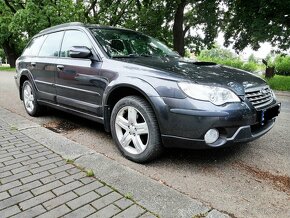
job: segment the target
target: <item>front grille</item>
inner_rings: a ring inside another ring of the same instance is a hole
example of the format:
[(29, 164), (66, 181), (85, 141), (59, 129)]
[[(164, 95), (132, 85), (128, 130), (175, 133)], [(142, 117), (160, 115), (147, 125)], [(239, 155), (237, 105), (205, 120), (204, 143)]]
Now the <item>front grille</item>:
[(252, 88), (248, 90), (246, 90), (246, 97), (252, 104), (256, 109), (259, 109), (269, 104), (273, 101), (273, 95), (271, 89), (268, 87), (260, 87), (258, 88)]

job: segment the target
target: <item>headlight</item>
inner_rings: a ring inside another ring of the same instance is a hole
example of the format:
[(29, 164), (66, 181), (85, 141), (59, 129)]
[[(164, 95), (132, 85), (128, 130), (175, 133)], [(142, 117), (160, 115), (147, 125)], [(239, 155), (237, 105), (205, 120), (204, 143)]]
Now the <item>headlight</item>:
[(200, 100), (208, 101), (216, 105), (222, 105), (226, 103), (235, 102), (240, 102), (240, 100), (238, 96), (234, 93), (228, 89), (220, 87), (212, 86), (202, 85), (186, 82), (179, 82), (178, 84), (181, 90), (187, 95), (192, 98)]

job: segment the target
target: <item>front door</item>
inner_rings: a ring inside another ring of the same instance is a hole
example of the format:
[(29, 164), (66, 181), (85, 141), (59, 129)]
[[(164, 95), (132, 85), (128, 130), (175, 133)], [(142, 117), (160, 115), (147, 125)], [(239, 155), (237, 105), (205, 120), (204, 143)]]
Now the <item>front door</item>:
[(65, 33), (62, 44), (60, 54), (60, 59), (58, 60), (57, 67), (56, 83), (57, 99), (58, 104), (72, 109), (76, 109), (85, 113), (101, 116), (102, 114), (102, 106), (101, 95), (98, 82), (99, 78), (99, 70), (101, 66), (101, 62), (93, 61), (87, 58), (71, 58), (69, 55), (69, 49), (74, 46), (85, 46), (92, 49), (92, 44), (88, 37), (84, 32), (77, 30), (67, 30)]

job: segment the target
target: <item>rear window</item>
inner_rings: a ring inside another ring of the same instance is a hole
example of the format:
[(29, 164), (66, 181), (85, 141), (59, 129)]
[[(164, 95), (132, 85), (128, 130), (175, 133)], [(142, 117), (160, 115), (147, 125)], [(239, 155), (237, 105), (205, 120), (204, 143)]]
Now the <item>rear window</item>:
[(58, 32), (54, 33), (48, 34), (43, 44), (39, 53), (39, 56), (54, 57), (55, 55), (55, 57), (59, 56), (60, 47), (62, 38), (63, 36), (63, 32)]
[(37, 56), (39, 52), (41, 45), (42, 47), (43, 42), (46, 37), (47, 36), (41, 36), (39, 37), (33, 38), (29, 44), (25, 49), (22, 55), (25, 56)]

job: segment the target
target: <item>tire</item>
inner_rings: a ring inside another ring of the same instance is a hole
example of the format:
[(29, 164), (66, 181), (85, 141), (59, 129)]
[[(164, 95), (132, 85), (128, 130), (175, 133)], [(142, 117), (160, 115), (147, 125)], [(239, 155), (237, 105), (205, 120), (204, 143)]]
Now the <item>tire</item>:
[(136, 96), (127, 96), (118, 101), (114, 107), (112, 111), (110, 124), (111, 128), (112, 136), (120, 151), (126, 158), (130, 160), (135, 162), (142, 163), (150, 161), (154, 159), (161, 154), (163, 147), (161, 141), (160, 133), (157, 121), (153, 110), (147, 101), (140, 97)]
[(23, 99), (24, 107), (27, 113), (31, 116), (35, 117), (39, 115), (40, 115), (41, 110), (41, 106), (37, 103), (36, 94), (35, 88), (33, 86), (29, 80), (27, 80), (23, 83), (22, 90), (22, 95)]

